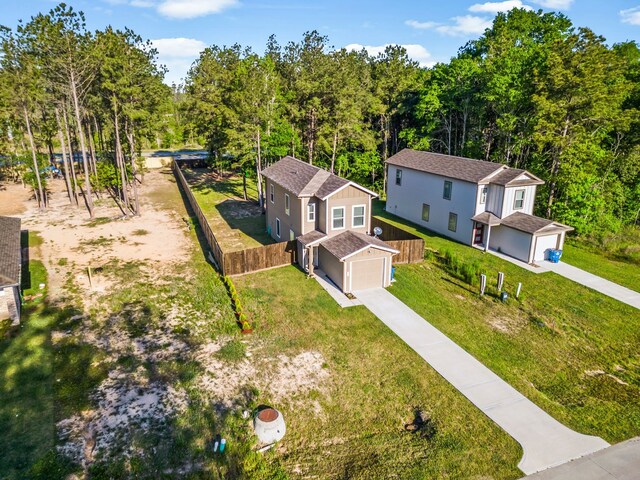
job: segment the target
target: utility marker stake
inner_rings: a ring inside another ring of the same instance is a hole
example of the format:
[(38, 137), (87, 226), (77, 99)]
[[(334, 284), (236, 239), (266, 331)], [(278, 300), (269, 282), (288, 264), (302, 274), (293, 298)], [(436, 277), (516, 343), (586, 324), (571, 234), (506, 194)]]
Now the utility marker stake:
[(504, 274), (503, 272), (499, 272), (498, 275), (497, 286), (497, 290), (500, 292), (502, 289), (504, 281)]
[(481, 274), (480, 277), (480, 294), (481, 296), (484, 295), (486, 287), (486, 276), (485, 274)]
[(520, 282), (519, 281), (516, 291), (516, 298), (518, 298), (521, 292), (522, 283)]

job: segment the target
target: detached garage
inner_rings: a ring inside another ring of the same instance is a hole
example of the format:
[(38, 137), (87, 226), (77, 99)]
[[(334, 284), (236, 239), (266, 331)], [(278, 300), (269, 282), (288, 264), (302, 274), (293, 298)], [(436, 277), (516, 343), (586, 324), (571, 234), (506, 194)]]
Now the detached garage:
[(399, 252), (392, 248), (380, 239), (356, 232), (347, 231), (320, 243), (318, 250), (319, 257), (318, 265), (327, 275), (343, 292), (348, 293), (358, 290), (389, 286), (391, 279), (392, 256)]
[(562, 249), (567, 232), (574, 228), (546, 219), (521, 213), (515, 213), (505, 218), (500, 220), (500, 224), (491, 228), (490, 235), (489, 247), (528, 263), (532, 263), (546, 260), (550, 250)]

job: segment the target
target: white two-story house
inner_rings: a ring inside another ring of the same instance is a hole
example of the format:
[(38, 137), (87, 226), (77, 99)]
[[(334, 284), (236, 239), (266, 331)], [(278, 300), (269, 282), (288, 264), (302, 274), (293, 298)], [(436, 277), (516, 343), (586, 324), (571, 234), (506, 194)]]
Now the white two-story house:
[(566, 233), (571, 227), (532, 215), (537, 187), (545, 182), (529, 172), (496, 163), (428, 152), (406, 149), (387, 159), (388, 176), (386, 208), (389, 212), (465, 244), (498, 251), (528, 263), (544, 260), (550, 249), (562, 249)]

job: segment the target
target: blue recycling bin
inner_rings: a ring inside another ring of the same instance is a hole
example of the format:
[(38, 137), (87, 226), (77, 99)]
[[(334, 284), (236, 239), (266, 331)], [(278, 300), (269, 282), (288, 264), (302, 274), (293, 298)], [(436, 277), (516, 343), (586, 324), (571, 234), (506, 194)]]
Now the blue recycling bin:
[(396, 267), (394, 266), (392, 266), (391, 269), (391, 281), (393, 281), (394, 280)]
[(548, 258), (550, 262), (554, 263), (558, 263), (560, 260), (562, 254), (562, 250), (550, 249), (549, 251)]

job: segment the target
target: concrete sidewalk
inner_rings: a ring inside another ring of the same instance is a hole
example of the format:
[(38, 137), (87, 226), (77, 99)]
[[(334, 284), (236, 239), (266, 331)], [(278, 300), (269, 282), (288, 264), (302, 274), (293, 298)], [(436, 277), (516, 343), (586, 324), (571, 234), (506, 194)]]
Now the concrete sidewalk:
[(534, 404), (386, 290), (378, 288), (355, 292), (356, 297), (373, 313), (438, 372), (483, 412), (521, 444), (524, 454), (518, 466), (525, 474), (531, 474), (583, 456), (607, 447), (609, 444), (600, 438), (580, 434), (564, 426)]
[(640, 310), (640, 293), (634, 291), (610, 281), (563, 262), (555, 263), (545, 261), (540, 263), (540, 268), (547, 271), (551, 271), (555, 273), (601, 293), (615, 299), (634, 307)]
[(582, 458), (548, 470), (526, 477), (529, 480), (640, 480), (640, 436), (636, 438), (620, 443)]

